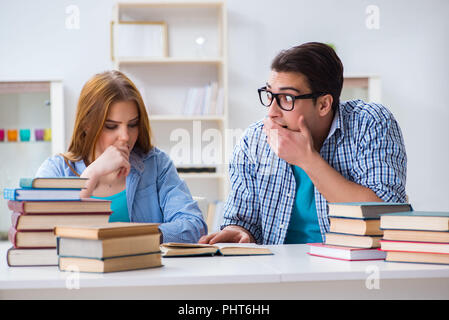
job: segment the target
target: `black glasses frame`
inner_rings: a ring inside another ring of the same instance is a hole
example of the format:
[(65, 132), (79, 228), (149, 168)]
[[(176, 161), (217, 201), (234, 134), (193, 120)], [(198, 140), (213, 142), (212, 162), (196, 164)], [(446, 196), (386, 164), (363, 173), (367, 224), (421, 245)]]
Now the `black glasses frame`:
[[(262, 92), (269, 92), (275, 98), (278, 105), (282, 110), (286, 111), (290, 111), (294, 109), (295, 101), (295, 100), (300, 99), (313, 99), (317, 98), (326, 94), (327, 93), (321, 92), (306, 94), (295, 96), (291, 94), (279, 93), (274, 93), (268, 90), (266, 86), (259, 88), (258, 91), (260, 101), (263, 106), (267, 107), (271, 106), (272, 103), (274, 99), (271, 100), (270, 104), (267, 105), (263, 103), (262, 96)], [(279, 97), (278, 98), (279, 95), (290, 96), (292, 99), (292, 107), (289, 109), (282, 106)]]

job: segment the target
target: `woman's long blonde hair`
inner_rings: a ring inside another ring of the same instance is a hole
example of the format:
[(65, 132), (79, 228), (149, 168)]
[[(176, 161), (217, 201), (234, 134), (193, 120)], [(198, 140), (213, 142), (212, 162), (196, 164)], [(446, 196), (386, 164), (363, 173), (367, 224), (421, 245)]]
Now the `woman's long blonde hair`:
[(87, 81), (81, 91), (77, 107), (75, 124), (70, 144), (68, 150), (63, 156), (70, 168), (76, 173), (67, 161), (77, 162), (83, 159), (87, 167), (95, 158), (95, 147), (106, 119), (109, 109), (113, 103), (121, 101), (135, 101), (139, 114), (138, 137), (134, 149), (138, 148), (142, 153), (147, 153), (152, 149), (151, 138), (151, 130), (147, 112), (141, 95), (132, 81), (122, 73), (118, 71), (107, 71), (95, 75)]

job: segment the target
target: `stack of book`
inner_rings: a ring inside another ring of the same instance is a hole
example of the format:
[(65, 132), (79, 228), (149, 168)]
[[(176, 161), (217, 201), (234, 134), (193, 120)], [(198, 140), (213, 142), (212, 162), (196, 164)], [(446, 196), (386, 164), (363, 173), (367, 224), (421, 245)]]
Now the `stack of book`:
[(385, 252), (378, 250), (383, 233), (380, 227), (380, 215), (384, 213), (407, 211), (412, 210), (410, 204), (378, 202), (366, 202), (362, 203), (329, 203), (330, 232), (326, 233), (325, 244), (310, 244), (310, 250), (309, 254), (314, 255), (345, 260), (374, 260), (385, 259)]
[(54, 233), (57, 237), (57, 252), (59, 260), (58, 266), (61, 271), (91, 272), (101, 273), (121, 271), (141, 269), (162, 266), (161, 260), (160, 243), (160, 235), (157, 223), (131, 223), (115, 222), (97, 226), (57, 226)]
[(405, 212), (385, 214), (381, 216), (381, 227), (384, 233), (381, 243), (381, 250), (386, 251), (386, 261), (424, 263), (449, 264), (449, 212), (410, 211)]
[(110, 201), (91, 199), (80, 199), (80, 190), (85, 187), (87, 179), (62, 177), (64, 178), (20, 178), (20, 188), (12, 189), (4, 189), (4, 197), (8, 202), (8, 207), (11, 212), (11, 224), (8, 235), (12, 246), (7, 253), (7, 262), (9, 266), (20, 266), (57, 265), (56, 240), (53, 230), (58, 225), (70, 225), (74, 224), (81, 225), (99, 224), (107, 223), (111, 214)]

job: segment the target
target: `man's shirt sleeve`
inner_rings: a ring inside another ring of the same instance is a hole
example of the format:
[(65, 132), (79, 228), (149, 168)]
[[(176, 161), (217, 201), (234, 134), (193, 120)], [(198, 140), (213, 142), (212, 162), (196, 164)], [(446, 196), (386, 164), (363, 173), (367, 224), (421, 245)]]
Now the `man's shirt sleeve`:
[(255, 174), (255, 165), (248, 155), (249, 148), (246, 134), (235, 147), (229, 167), (229, 172), (231, 185), (231, 189), (224, 208), (224, 217), (221, 229), (229, 225), (237, 225), (242, 227), (249, 231), (253, 236), (257, 243), (262, 243), (263, 239), (261, 228), (260, 216), (259, 212), (260, 208), (259, 198), (257, 194), (257, 184)]
[(369, 188), (375, 192), (378, 197), (387, 202), (406, 202), (406, 194), (405, 190), (406, 180), (407, 159), (404, 142), (401, 131), (397, 123), (392, 114), (389, 114), (388, 118), (384, 118), (367, 121), (365, 129), (360, 131), (359, 142), (356, 152), (356, 157), (353, 169), (353, 174), (356, 180), (355, 182)]

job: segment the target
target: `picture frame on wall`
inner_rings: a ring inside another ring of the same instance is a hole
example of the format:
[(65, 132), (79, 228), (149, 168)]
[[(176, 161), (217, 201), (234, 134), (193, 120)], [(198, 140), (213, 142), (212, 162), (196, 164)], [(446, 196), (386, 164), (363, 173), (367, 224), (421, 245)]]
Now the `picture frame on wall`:
[(122, 58), (162, 58), (168, 56), (167, 23), (162, 21), (120, 21), (115, 24), (113, 20), (111, 23), (111, 57), (113, 61)]

